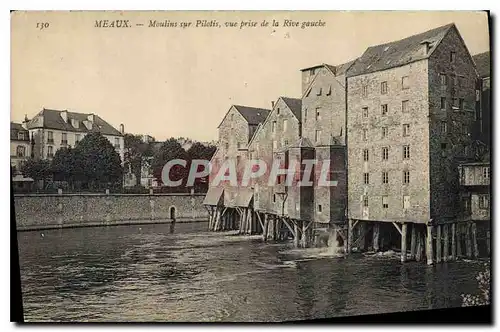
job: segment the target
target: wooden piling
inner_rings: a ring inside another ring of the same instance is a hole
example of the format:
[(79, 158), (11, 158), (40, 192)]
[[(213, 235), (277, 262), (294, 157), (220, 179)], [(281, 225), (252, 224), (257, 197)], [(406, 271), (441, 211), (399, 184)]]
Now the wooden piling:
[(348, 232), (347, 249), (347, 254), (349, 254), (352, 252), (353, 234), (353, 219), (349, 219), (348, 224)]
[(266, 241), (267, 241), (267, 237), (268, 225), (269, 221), (268, 220), (267, 213), (265, 213), (264, 216), (264, 223), (262, 232), (263, 240)]
[[(419, 233), (417, 228), (416, 233), (416, 247), (415, 260), (418, 262), (420, 262), (422, 258), (423, 240), (423, 235), (420, 231)], [(415, 228), (416, 224), (414, 224), (414, 226)]]
[(379, 245), (380, 228), (380, 224), (377, 222), (375, 222), (373, 226), (373, 250), (376, 252), (378, 252), (380, 248)]
[(490, 254), (490, 230), (488, 230), (486, 234), (486, 243), (488, 257)]
[(442, 258), (442, 240), (441, 242), (442, 236), (442, 225), (437, 225), (436, 240), (436, 262), (439, 263), (441, 262)]
[(428, 265), (432, 265), (433, 263), (433, 248), (432, 243), (433, 245), (432, 236), (432, 232), (433, 226), (429, 224), (427, 224), (427, 228), (426, 247), (426, 253), (427, 263)]
[(407, 243), (406, 239), (407, 229), (407, 223), (403, 223), (402, 225), (401, 232), (401, 261), (402, 263), (406, 262), (407, 256)]
[(462, 234), (462, 230), (463, 228), (461, 223), (457, 223), (456, 226), (456, 241), (457, 251), (456, 256), (457, 258), (462, 257), (462, 238), (463, 238)]
[(416, 260), (417, 242), (417, 232), (416, 225), (414, 222), (411, 226), (411, 233), (410, 252), (410, 258)]
[(474, 258), (478, 258), (479, 257), (479, 253), (477, 239), (477, 227), (476, 222), (472, 222), (471, 229), (472, 227), (472, 241)]
[(294, 245), (297, 249), (299, 246), (299, 229), (297, 221), (293, 221), (294, 227)]
[(467, 258), (472, 258), (472, 249), (471, 236), (470, 231), (471, 225), (468, 221), (465, 225), (466, 229), (466, 251)]
[(363, 221), (358, 221), (358, 229), (359, 233), (358, 244), (358, 252), (365, 251), (366, 251), (366, 240), (365, 235), (366, 231), (367, 223)]
[(451, 226), (451, 258), (452, 260), (456, 260), (456, 223), (452, 223)]
[(448, 233), (449, 227), (448, 229), (448, 224), (444, 224), (446, 225), (443, 225), (444, 240), (443, 257), (443, 261), (448, 261), (449, 255), (449, 237)]

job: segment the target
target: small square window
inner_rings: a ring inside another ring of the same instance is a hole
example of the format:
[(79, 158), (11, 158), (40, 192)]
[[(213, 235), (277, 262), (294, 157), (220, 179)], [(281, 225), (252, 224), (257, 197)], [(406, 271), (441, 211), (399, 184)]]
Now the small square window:
[(490, 175), (490, 168), (488, 167), (483, 167), (483, 176), (485, 179), (489, 179)]
[(403, 159), (409, 159), (410, 157), (410, 146), (408, 145), (404, 146), (403, 147)]
[(381, 108), (382, 114), (383, 116), (387, 115), (388, 111), (388, 106), (387, 104), (383, 104), (382, 106), (381, 104)]
[(332, 91), (331, 86), (329, 86), (328, 91), (327, 89), (326, 95), (329, 96), (331, 95), (331, 89)]
[(408, 100), (404, 100), (403, 102), (402, 100), (402, 112), (405, 113), (409, 111), (409, 102)]
[(273, 203), (276, 203), (276, 194), (273, 194)]
[(410, 208), (410, 196), (403, 196), (403, 209), (406, 210)]
[(317, 92), (317, 96), (321, 96), (322, 94), (322, 88), (320, 87)]
[(320, 108), (316, 108), (316, 119), (317, 121), (321, 120)]
[(389, 208), (388, 207), (388, 196), (382, 196), (382, 207), (385, 209)]
[(444, 151), (447, 147), (447, 143), (441, 143), (441, 147)]
[(362, 95), (363, 97), (367, 97), (368, 93), (368, 88), (366, 85), (362, 87)]
[(383, 82), (381, 82), (381, 94), (387, 94), (387, 82), (385, 81)]
[(441, 105), (441, 110), (445, 110), (446, 108), (446, 97), (441, 97), (441, 103), (440, 107)]
[(364, 173), (364, 184), (369, 184), (369, 173)]
[(464, 100), (463, 98), (459, 98), (459, 104), (458, 106), (460, 110), (464, 110)]
[(442, 121), (441, 124), (441, 132), (442, 134), (446, 134), (447, 132), (447, 123), (446, 121)]
[(388, 133), (388, 127), (382, 127), (382, 138), (383, 138), (387, 137)]
[(363, 107), (362, 110), (362, 114), (364, 118), (367, 118), (368, 116), (368, 107)]
[(408, 89), (409, 87), (409, 77), (407, 76), (403, 76), (402, 79), (402, 89)]
[(446, 87), (447, 83), (447, 78), (446, 74), (442, 73), (438, 76), (440, 76), (440, 81), (441, 87)]
[(410, 135), (410, 124), (403, 124), (403, 136), (407, 137), (408, 136)]
[(363, 152), (363, 160), (365, 161), (369, 161), (369, 151), (368, 149), (364, 149)]
[(363, 205), (364, 207), (368, 207), (368, 196), (364, 196), (363, 199)]
[(383, 147), (382, 150), (382, 159), (384, 160), (388, 160), (388, 154), (389, 148), (387, 147)]
[(489, 195), (480, 195), (479, 198), (479, 208), (482, 209), (488, 209), (489, 207)]
[(318, 212), (321, 213), (322, 211), (322, 205), (320, 204), (318, 204)]
[(363, 129), (362, 134), (363, 141), (366, 141), (367, 139), (367, 134), (368, 130), (367, 129)]
[(404, 171), (403, 174), (403, 183), (407, 184), (410, 183), (410, 171)]
[(279, 115), (280, 115), (280, 110), (279, 106), (276, 110), (276, 114)]
[(382, 171), (382, 183), (384, 184), (388, 184), (388, 172), (384, 171), (383, 173)]
[(451, 63), (455, 63), (456, 53), (453, 51), (451, 51), (450, 54), (450, 61)]

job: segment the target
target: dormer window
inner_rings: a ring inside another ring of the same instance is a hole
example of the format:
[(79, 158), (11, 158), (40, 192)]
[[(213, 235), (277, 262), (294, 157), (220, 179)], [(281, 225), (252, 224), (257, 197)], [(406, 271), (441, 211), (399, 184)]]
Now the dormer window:
[(79, 121), (75, 119), (71, 119), (71, 123), (73, 127), (78, 129), (79, 127)]

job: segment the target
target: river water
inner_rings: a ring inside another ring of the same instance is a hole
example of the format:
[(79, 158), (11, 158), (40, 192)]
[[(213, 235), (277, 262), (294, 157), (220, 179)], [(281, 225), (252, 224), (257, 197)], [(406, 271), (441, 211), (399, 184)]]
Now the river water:
[(475, 293), (477, 289), (475, 277), (482, 263), (471, 261), (451, 262), (429, 267), (423, 263), (409, 262), (402, 265), (396, 257), (354, 255), (344, 258), (331, 253), (328, 249), (291, 249), (291, 244), (264, 244), (259, 236), (239, 236), (229, 233), (207, 233), (207, 223), (176, 224), (174, 235), (170, 233), (170, 226), (165, 224), (80, 228), (18, 233), (24, 313), (26, 321), (276, 321), (308, 319), (461, 306), (461, 293)]

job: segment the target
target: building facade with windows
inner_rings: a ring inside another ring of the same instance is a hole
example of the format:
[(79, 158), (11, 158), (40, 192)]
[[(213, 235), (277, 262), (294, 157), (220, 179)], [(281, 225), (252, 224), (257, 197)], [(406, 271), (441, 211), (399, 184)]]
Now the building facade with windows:
[(461, 191), (460, 189), (461, 199), (461, 219), (476, 221), (490, 220), (490, 187), (491, 171), (489, 162), (471, 162), (459, 166), (460, 181)]
[(450, 24), (401, 40), (368, 48), (349, 70), (348, 77), (347, 108), (349, 217), (354, 219), (399, 222), (427, 223), (432, 219), (441, 221), (456, 217), (459, 210), (457, 161), (466, 154), (467, 147), (471, 145), (471, 130), (475, 115), (475, 100), (477, 75), (473, 61), (455, 25)]
[(25, 160), (31, 156), (32, 147), (32, 143), (30, 137), (29, 131), (24, 128), (22, 124), (11, 122), (10, 127), (10, 153), (11, 165), (13, 169), (13, 175), (17, 175), (20, 174), (21, 165)]
[(116, 129), (96, 114), (90, 114), (71, 112), (64, 110), (43, 109), (27, 123), (27, 127), (34, 142), (33, 154), (34, 158), (41, 159), (52, 159), (58, 149), (65, 147), (75, 147), (85, 136), (88, 132), (99, 132), (110, 141), (115, 148), (121, 159), (122, 163), (124, 159), (124, 127), (120, 124), (120, 130)]

